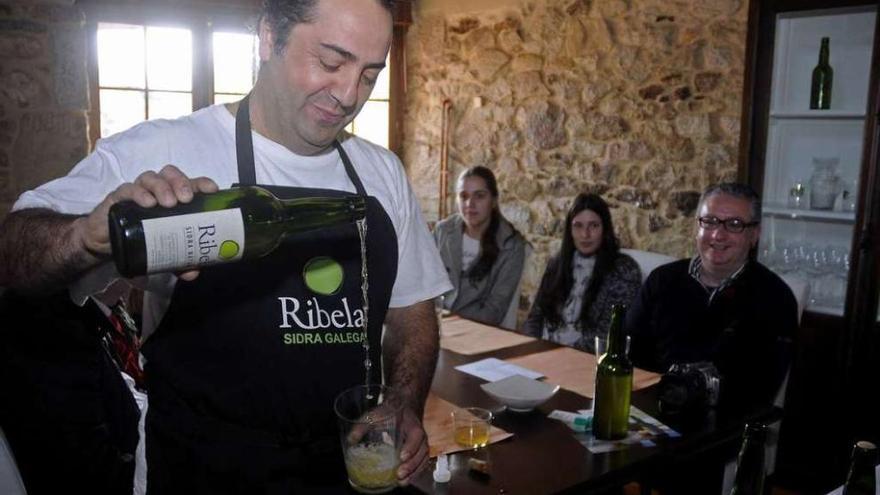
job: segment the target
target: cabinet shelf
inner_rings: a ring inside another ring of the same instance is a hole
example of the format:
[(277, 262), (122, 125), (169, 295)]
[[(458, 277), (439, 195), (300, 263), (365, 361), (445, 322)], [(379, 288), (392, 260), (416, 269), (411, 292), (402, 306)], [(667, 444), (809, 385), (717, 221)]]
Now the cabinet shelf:
[(816, 305), (808, 305), (805, 309), (805, 311), (809, 312), (835, 316), (844, 316), (844, 309), (841, 307), (832, 307)]
[(791, 219), (797, 219), (817, 221), (847, 223), (854, 223), (855, 219), (855, 212), (846, 212), (823, 210), (799, 209), (789, 208), (782, 205), (774, 204), (766, 204), (762, 210), (765, 215)]
[(863, 120), (866, 116), (865, 112), (861, 111), (822, 110), (807, 110), (805, 111), (773, 111), (769, 114), (771, 119), (795, 119), (818, 120)]

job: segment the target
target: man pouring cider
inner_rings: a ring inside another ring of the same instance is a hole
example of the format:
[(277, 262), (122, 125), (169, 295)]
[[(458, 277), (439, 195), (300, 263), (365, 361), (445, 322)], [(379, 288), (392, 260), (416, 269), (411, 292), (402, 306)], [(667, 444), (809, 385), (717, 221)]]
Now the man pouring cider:
[(362, 199), (364, 219), (292, 235), (266, 255), (202, 269), (189, 267), (178, 273), (156, 273), (146, 276), (143, 353), (150, 404), (146, 418), (147, 493), (333, 493), (347, 490), (332, 399), (341, 391), (359, 384), (384, 381), (397, 395), (385, 398), (401, 408), (402, 444), (396, 479), (404, 484), (427, 462), (427, 441), (420, 420), (437, 357), (438, 329), (431, 299), (452, 289), (398, 158), (386, 150), (342, 131), (364, 105), (385, 62), (392, 39), (392, 0), (265, 0), (259, 24), (260, 73), (251, 94), (236, 104), (210, 106), (180, 119), (148, 121), (104, 140), (66, 176), (22, 194), (0, 229), (0, 285), (28, 292), (47, 292), (66, 285), (76, 302), (102, 290), (119, 275), (112, 265), (108, 213), (112, 205), (125, 201), (156, 211), (189, 203), (234, 186), (259, 186), (284, 201), (309, 197)]

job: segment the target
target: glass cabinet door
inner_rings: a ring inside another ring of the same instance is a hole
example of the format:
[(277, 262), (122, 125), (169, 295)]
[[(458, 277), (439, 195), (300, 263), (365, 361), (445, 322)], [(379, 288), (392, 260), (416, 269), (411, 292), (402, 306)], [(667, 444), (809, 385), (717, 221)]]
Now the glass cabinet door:
[[(843, 316), (847, 288), (861, 166), (876, 7), (870, 6), (777, 14), (763, 188), (762, 230), (759, 260), (786, 279), (792, 287), (805, 287), (804, 292), (796, 295), (810, 311)], [(830, 108), (825, 110), (810, 109), (812, 75), (818, 61), (821, 39), (830, 39), (830, 64), (833, 70)]]

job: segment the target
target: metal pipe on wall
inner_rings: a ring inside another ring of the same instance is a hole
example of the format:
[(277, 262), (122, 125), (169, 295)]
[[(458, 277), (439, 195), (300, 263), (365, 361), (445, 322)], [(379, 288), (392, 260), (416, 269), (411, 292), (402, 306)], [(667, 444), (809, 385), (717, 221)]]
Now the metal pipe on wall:
[(445, 99), (442, 103), (441, 132), (440, 166), (439, 179), (439, 195), (438, 200), (439, 204), (438, 213), (438, 220), (443, 220), (448, 214), (447, 210), (448, 196), (448, 176), (449, 172), (448, 167), (449, 129), (449, 117), (452, 106), (451, 100)]

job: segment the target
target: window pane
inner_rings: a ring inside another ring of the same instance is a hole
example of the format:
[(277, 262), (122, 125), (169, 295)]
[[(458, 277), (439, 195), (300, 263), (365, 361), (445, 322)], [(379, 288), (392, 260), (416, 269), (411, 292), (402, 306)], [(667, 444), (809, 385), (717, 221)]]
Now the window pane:
[(192, 41), (190, 31), (186, 29), (159, 27), (147, 27), (147, 80), (149, 89), (175, 90), (180, 91), (192, 91)]
[(247, 93), (253, 85), (256, 68), (256, 62), (258, 58), (256, 54), (257, 46), (257, 38), (250, 34), (222, 32), (213, 32), (214, 87), (216, 92), (229, 93)]
[(99, 74), (99, 86), (141, 88), (145, 88), (144, 75), (144, 33), (143, 26), (101, 23), (98, 27), (97, 35)]
[(389, 123), (388, 118), (389, 106), (388, 102), (367, 101), (354, 121), (354, 130), (357, 135), (384, 147), (388, 147), (388, 133)]
[(144, 120), (145, 115), (144, 92), (133, 90), (100, 90), (101, 126), (101, 136), (106, 137), (128, 128)]
[(175, 118), (192, 113), (192, 93), (149, 92), (149, 119), (168, 118)]
[(370, 96), (370, 99), (387, 100), (389, 99), (389, 84), (390, 62), (390, 55), (386, 60), (386, 66), (380, 73), (377, 79), (376, 83)]
[(242, 99), (246, 95), (242, 94), (215, 94), (214, 99), (215, 104), (236, 102)]

